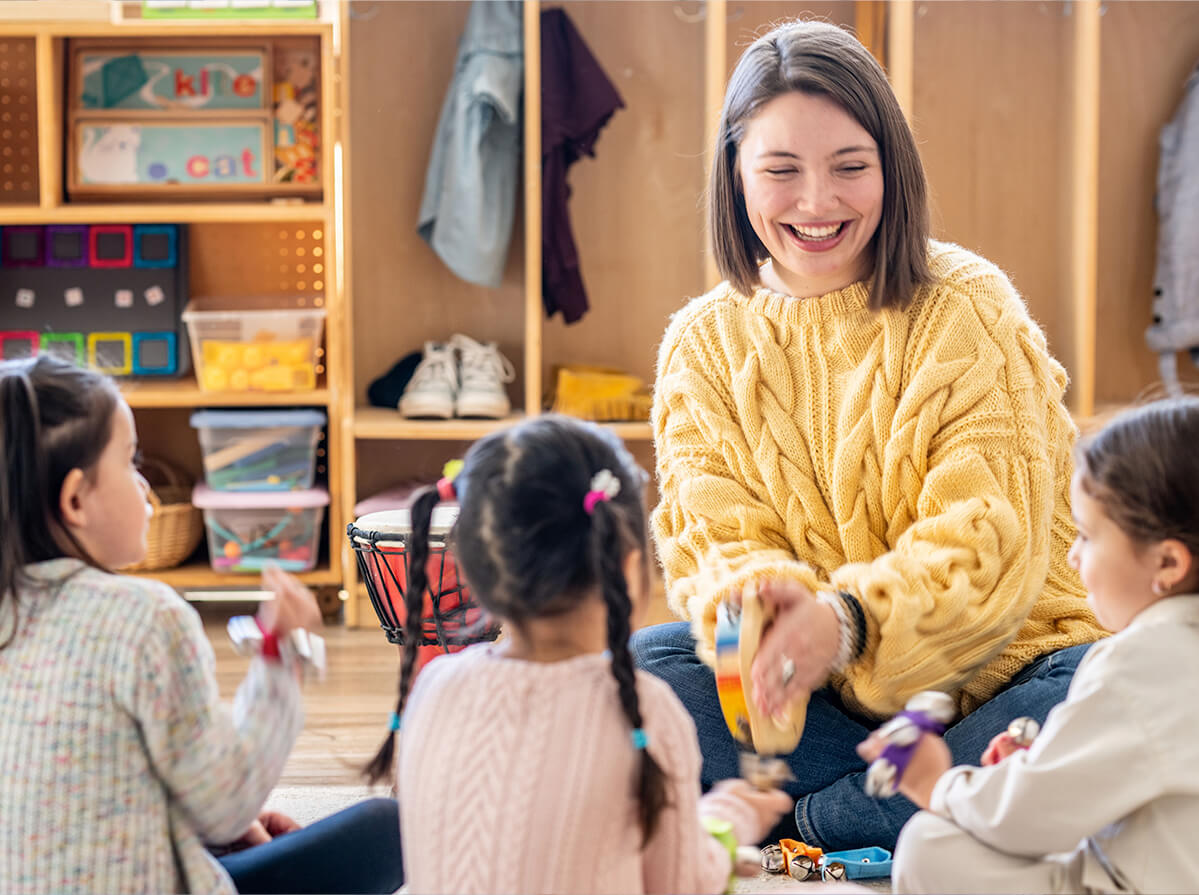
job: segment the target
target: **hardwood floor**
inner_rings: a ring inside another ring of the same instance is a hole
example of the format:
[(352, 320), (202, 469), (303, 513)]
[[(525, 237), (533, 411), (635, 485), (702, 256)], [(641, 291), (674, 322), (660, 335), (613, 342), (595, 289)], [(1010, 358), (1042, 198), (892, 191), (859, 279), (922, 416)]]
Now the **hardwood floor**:
[[(320, 632), (326, 641), (328, 673), (324, 683), (310, 682), (305, 687), (306, 723), (279, 782), (283, 785), (350, 786), (363, 783), (358, 770), (375, 752), (386, 733), (387, 719), (393, 709), (398, 681), (399, 652), (372, 621), (372, 626), (350, 629), (340, 626), (328, 626)], [(253, 605), (231, 604), (197, 604), (217, 660), (217, 674), (222, 698), (231, 701), (250, 661), (234, 653), (224, 627), (230, 616), (254, 611)], [(650, 624), (672, 619), (662, 599), (655, 599), (647, 620)]]
[[(400, 657), (379, 628), (348, 629), (331, 625), (320, 632), (326, 641), (328, 672), (325, 682), (309, 682), (305, 687), (306, 723), (279, 782), (284, 785), (351, 785), (363, 783), (357, 771), (374, 753), (386, 732), (388, 716), (393, 709)], [(217, 674), (222, 697), (230, 701), (246, 670), (249, 660), (234, 654), (225, 631), (226, 619), (239, 611), (204, 606), (201, 612), (217, 658)]]

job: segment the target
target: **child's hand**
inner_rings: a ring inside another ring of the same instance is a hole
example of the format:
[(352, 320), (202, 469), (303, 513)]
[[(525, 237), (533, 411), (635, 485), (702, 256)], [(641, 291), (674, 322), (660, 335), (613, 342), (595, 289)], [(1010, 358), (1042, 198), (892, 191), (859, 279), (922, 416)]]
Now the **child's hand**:
[[(932, 791), (938, 779), (953, 766), (952, 758), (947, 746), (941, 737), (925, 733), (920, 738), (898, 784), (898, 791), (922, 809), (928, 809)], [(878, 758), (887, 744), (887, 740), (876, 731), (856, 747), (859, 756), (869, 763)]]
[(261, 604), (258, 613), (258, 619), (264, 629), (274, 633), (280, 640), (298, 628), (314, 630), (321, 626), (321, 614), (313, 593), (293, 576), (288, 574), (275, 565), (268, 565), (263, 569), (262, 580), (263, 588), (274, 593), (274, 599)]
[(988, 746), (982, 755), (980, 761), (983, 766), (989, 766), (997, 764), (1004, 759), (1025, 747), (1018, 745), (1006, 730), (992, 738)]
[(738, 843), (742, 845), (754, 845), (760, 842), (787, 812), (793, 809), (794, 802), (788, 794), (778, 789), (760, 790), (741, 779), (730, 779), (717, 782), (700, 800), (700, 814), (724, 819), (732, 823)]

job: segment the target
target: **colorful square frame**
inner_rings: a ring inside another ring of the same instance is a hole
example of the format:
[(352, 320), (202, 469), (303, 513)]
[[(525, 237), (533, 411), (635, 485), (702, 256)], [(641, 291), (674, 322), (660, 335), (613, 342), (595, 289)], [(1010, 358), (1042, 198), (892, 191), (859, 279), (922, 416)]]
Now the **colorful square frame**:
[[(44, 265), (45, 237), (44, 226), (9, 226), (3, 228), (0, 238), (0, 256), (4, 267), (40, 267)], [(24, 241), (32, 238), (32, 245), (29, 251), (13, 252), (18, 240)]]
[[(133, 228), (129, 225), (96, 225), (89, 228), (89, 261), (91, 266), (101, 268), (130, 267), (132, 263), (133, 255)], [(100, 258), (98, 249), (101, 238), (109, 235), (118, 235), (123, 237), (124, 243), (123, 252), (118, 258)]]
[[(177, 228), (172, 225), (138, 225), (133, 228), (133, 246), (134, 256), (133, 263), (135, 267), (144, 268), (170, 268), (176, 266), (178, 249)], [(159, 258), (146, 257), (143, 240), (147, 237), (164, 236), (167, 240), (167, 252), (165, 257)]]
[[(175, 332), (163, 331), (162, 332), (132, 333), (132, 374), (137, 375), (173, 375), (177, 368), (177, 336)], [(165, 352), (166, 360), (165, 364), (150, 364), (145, 362), (144, 354), (148, 348), (152, 352), (156, 346), (161, 346)]]
[[(89, 259), (89, 248), (90, 244), (88, 232), (89, 228), (85, 225), (55, 225), (46, 227), (44, 245), (45, 264), (47, 267), (66, 268), (87, 267)], [(72, 235), (78, 238), (79, 253), (73, 257), (66, 257), (57, 255), (55, 249), (56, 236), (65, 236)]]
[(86, 362), (86, 348), (83, 334), (78, 332), (65, 332), (61, 333), (42, 333), (39, 353), (47, 354), (83, 367)]
[(88, 365), (94, 369), (112, 375), (128, 375), (132, 370), (132, 335), (127, 332), (97, 332), (88, 334), (87, 341)]
[[(32, 357), (38, 354), (40, 339), (40, 332), (33, 331), (9, 330), (11, 331), (0, 331), (0, 359), (6, 360)], [(21, 346), (28, 346), (28, 350), (24, 350)]]

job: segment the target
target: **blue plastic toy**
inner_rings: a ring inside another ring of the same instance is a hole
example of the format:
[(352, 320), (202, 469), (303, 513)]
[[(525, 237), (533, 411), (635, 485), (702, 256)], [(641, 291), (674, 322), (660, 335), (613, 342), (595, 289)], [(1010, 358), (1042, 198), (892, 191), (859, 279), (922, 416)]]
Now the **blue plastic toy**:
[(821, 858), (822, 874), (826, 879), (830, 879), (829, 868), (831, 864), (841, 864), (844, 868), (843, 877), (832, 878), (861, 879), (890, 876), (892, 864), (892, 856), (889, 851), (876, 847), (866, 848), (824, 853)]

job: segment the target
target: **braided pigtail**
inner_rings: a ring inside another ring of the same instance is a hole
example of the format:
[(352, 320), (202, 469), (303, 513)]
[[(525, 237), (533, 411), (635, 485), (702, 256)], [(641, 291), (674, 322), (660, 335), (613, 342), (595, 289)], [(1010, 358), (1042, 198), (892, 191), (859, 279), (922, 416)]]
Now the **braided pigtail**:
[(418, 649), (422, 640), (422, 625), (424, 598), (428, 585), (426, 564), (430, 553), (429, 536), (433, 509), (440, 500), (436, 487), (427, 487), (418, 491), (411, 508), (412, 540), (408, 547), (408, 577), (404, 594), (406, 614), (397, 701), (388, 733), (374, 758), (362, 770), (369, 783), (376, 783), (394, 770), (395, 741), (414, 675)]
[(635, 683), (635, 673), (628, 645), (631, 629), (632, 606), (623, 569), (623, 557), (627, 554), (628, 545), (621, 531), (618, 508), (609, 502), (601, 500), (593, 504), (592, 511), (594, 561), (607, 610), (607, 635), (612, 673), (618, 684), (620, 702), (632, 729), (633, 746), (640, 751), (641, 761), (638, 783), (639, 810), (643, 848), (655, 832), (660, 813), (667, 803), (667, 782), (665, 774), (649, 751)]

